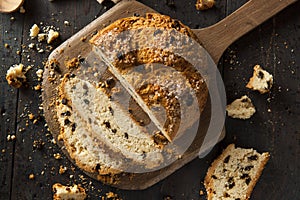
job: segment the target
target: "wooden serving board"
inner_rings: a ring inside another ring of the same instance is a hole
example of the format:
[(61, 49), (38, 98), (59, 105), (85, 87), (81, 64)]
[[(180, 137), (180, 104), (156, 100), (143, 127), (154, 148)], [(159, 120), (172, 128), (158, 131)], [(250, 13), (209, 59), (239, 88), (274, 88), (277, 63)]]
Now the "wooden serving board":
[[(61, 76), (68, 72), (65, 65), (64, 66), (65, 61), (78, 56), (85, 57), (92, 51), (92, 47), (88, 41), (96, 31), (101, 29), (118, 19), (131, 16), (135, 14), (143, 15), (148, 12), (155, 12), (154, 10), (136, 1), (122, 1), (111, 9), (95, 20), (65, 42), (59, 47), (53, 51), (49, 57), (48, 62), (55, 60), (60, 64), (60, 72), (56, 76)], [(134, 174), (119, 177), (119, 181), (113, 184), (113, 186), (123, 189), (144, 189), (160, 181), (198, 156), (200, 147), (203, 140), (203, 134), (198, 134), (191, 146), (183, 156), (172, 164), (165, 168), (154, 172), (139, 174)], [(213, 48), (214, 42), (204, 42), (212, 40), (212, 38), (207, 36), (213, 30), (213, 37), (218, 38), (218, 43), (223, 37), (222, 30), (229, 34), (230, 32), (226, 27), (222, 28), (223, 24), (235, 25), (237, 16), (233, 17), (230, 21), (222, 21), (220, 25), (201, 30), (195, 30), (195, 32), (204, 46), (212, 56), (215, 62), (220, 58), (223, 52), (233, 41), (253, 28), (263, 21), (270, 17), (271, 15), (265, 16), (264, 14), (264, 18), (260, 18), (260, 21), (244, 28), (238, 33), (234, 32), (235, 36), (227, 36), (226, 45), (220, 45), (220, 48)], [(56, 120), (56, 114), (54, 102), (56, 97), (58, 96), (57, 87), (59, 84), (59, 77), (52, 82), (48, 78), (50, 74), (49, 65), (47, 65), (44, 72), (43, 79), (43, 101), (45, 117), (51, 132), (56, 140), (59, 133), (60, 127)], [(279, 7), (274, 14), (272, 11), (272, 15), (273, 15), (294, 1), (291, 0), (281, 4), (280, 10)], [(205, 118), (202, 122), (204, 132), (208, 124), (210, 123), (209, 118)], [(203, 115), (209, 116), (209, 112), (210, 108), (208, 106), (204, 111)], [(88, 174), (92, 177), (96, 178), (96, 174)], [(242, 23), (241, 21), (239, 27), (235, 27), (239, 30)], [(220, 140), (223, 137), (225, 132), (223, 131)], [(207, 149), (211, 148), (213, 146), (207, 146)], [(256, 3), (261, 1), (251, 1)], [(62, 143), (58, 144), (63, 147)], [(271, 0), (274, 4), (275, 0)]]

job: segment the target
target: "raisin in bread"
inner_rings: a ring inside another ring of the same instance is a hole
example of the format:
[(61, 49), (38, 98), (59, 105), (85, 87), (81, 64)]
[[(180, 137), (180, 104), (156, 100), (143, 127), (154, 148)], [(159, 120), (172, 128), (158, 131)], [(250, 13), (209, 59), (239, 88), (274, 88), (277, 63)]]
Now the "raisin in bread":
[(206, 188), (208, 200), (213, 200), (225, 199), (232, 200), (245, 200), (249, 199), (252, 191), (262, 172), (264, 167), (269, 159), (269, 153), (266, 152), (261, 154), (253, 149), (236, 148), (234, 144), (230, 144), (217, 159), (213, 162), (208, 170), (204, 183)]
[(246, 119), (250, 118), (256, 111), (256, 110), (251, 100), (248, 96), (245, 95), (240, 98), (233, 101), (231, 104), (227, 105), (226, 110), (229, 116), (233, 118)]
[(273, 76), (265, 70), (258, 65), (255, 65), (254, 68), (253, 76), (250, 79), (246, 87), (250, 89), (259, 91), (262, 94), (269, 92), (273, 84)]

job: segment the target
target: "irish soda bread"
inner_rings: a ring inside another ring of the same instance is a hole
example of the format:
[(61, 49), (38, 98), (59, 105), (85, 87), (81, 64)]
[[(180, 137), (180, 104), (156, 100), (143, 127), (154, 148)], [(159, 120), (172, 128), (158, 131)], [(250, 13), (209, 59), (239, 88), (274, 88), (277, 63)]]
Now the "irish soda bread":
[(208, 170), (204, 183), (207, 191), (208, 200), (218, 200), (222, 199), (235, 200), (245, 200), (249, 199), (251, 193), (263, 170), (263, 169), (269, 158), (269, 153), (265, 153), (259, 154), (256, 150), (252, 149), (236, 148), (234, 144), (230, 144), (217, 159), (213, 162), (211, 166)]
[[(50, 105), (45, 110), (51, 117), (46, 117), (54, 136), (59, 140), (58, 144), (63, 146), (63, 150), (74, 163), (85, 172), (97, 179), (109, 184), (118, 185), (119, 180), (137, 180), (142, 181), (143, 177), (158, 176), (162, 173), (158, 170), (181, 158), (193, 140), (189, 142), (187, 138), (194, 138), (200, 118), (200, 114), (204, 109), (208, 95), (208, 90), (204, 79), (198, 71), (186, 60), (182, 57), (165, 49), (152, 47), (139, 49), (118, 55), (112, 62), (108, 63), (101, 60), (98, 49), (109, 53), (112, 49), (119, 49), (111, 36), (127, 30), (136, 30), (142, 33), (147, 27), (156, 28), (155, 36), (165, 42), (170, 31), (177, 32), (196, 41), (196, 37), (191, 30), (180, 22), (167, 16), (156, 14), (148, 14), (144, 17), (131, 17), (118, 20), (97, 33), (90, 41), (91, 52), (80, 57), (67, 57), (59, 62), (55, 59), (48, 61), (44, 79), (47, 83), (43, 97), (46, 101), (45, 105)], [(185, 149), (178, 142), (180, 138), (184, 138)], [(133, 43), (126, 44), (127, 40), (121, 40), (123, 46), (129, 46)], [(175, 37), (169, 37), (170, 43), (177, 41)], [(193, 133), (192, 137), (186, 137), (186, 132)], [(131, 188), (123, 182), (123, 188)], [(74, 65), (70, 65), (71, 61), (76, 61)], [(102, 49), (105, 44), (108, 49)], [(134, 186), (140, 188), (145, 186)]]

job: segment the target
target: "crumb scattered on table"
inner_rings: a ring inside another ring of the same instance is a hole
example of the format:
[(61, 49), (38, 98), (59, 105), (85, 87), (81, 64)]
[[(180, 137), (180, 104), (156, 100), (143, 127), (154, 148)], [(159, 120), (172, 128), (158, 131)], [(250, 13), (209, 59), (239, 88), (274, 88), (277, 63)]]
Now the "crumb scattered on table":
[(39, 33), (40, 29), (37, 24), (35, 24), (31, 27), (30, 32), (30, 37), (33, 38), (37, 37)]

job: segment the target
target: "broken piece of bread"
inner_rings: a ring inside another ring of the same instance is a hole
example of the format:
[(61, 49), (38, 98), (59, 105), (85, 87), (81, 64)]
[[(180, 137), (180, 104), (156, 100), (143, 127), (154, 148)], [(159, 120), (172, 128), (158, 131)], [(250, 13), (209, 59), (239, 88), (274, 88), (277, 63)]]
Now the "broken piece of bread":
[(16, 88), (20, 88), (22, 85), (22, 83), (26, 81), (25, 71), (23, 70), (24, 66), (23, 64), (16, 64), (9, 68), (6, 75), (6, 79), (9, 85), (10, 85)]
[(248, 96), (244, 95), (239, 99), (234, 100), (232, 103), (226, 106), (226, 110), (229, 116), (233, 118), (245, 119), (249, 119), (256, 111), (256, 110), (251, 100)]
[(39, 35), (40, 28), (36, 25), (38, 24), (35, 24), (31, 27), (30, 32), (30, 37), (33, 38), (37, 37), (38, 33)]
[(209, 169), (205, 178), (204, 184), (207, 191), (207, 200), (218, 200), (222, 199), (235, 200), (246, 200), (250, 198), (251, 193), (263, 170), (270, 156), (268, 152), (260, 154), (255, 149), (236, 148), (234, 144), (230, 144), (216, 160), (214, 161)]
[(47, 39), (48, 37), (47, 42), (48, 44), (52, 43), (55, 39), (59, 37), (59, 32), (57, 31), (53, 31), (55, 30), (50, 29), (48, 33)]
[(59, 183), (55, 183), (52, 187), (54, 193), (53, 198), (53, 200), (82, 200), (86, 199), (86, 194), (85, 189), (77, 185), (69, 186), (65, 186)]
[(197, 0), (196, 4), (194, 5), (196, 5), (196, 9), (199, 10), (205, 10), (211, 8), (215, 5), (215, 1), (213, 0)]
[(258, 65), (255, 65), (254, 68), (253, 76), (250, 79), (246, 87), (250, 89), (259, 91), (262, 94), (269, 92), (273, 84), (273, 76), (265, 70)]

